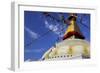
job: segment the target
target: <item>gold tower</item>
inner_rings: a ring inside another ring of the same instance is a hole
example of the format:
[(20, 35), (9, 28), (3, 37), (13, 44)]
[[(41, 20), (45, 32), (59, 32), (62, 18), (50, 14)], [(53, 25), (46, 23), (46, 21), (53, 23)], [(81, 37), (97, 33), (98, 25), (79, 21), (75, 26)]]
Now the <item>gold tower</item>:
[(69, 25), (64, 35), (63, 40), (67, 39), (68, 38), (75, 38), (84, 39), (85, 38), (82, 34), (77, 24), (76, 25), (77, 15), (72, 13), (69, 17), (68, 19), (69, 21)]

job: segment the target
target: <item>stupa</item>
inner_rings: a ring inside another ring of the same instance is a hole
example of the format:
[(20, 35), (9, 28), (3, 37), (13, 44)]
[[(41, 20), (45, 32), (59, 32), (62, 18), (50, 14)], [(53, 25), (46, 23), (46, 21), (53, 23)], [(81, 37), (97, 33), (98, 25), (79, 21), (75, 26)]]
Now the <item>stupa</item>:
[(77, 14), (72, 13), (68, 18), (69, 22), (70, 22), (68, 28), (67, 28), (65, 33), (62, 39), (64, 40), (60, 42), (55, 44), (55, 46), (53, 46), (48, 50), (45, 52), (41, 59), (42, 60), (62, 60), (75, 59), (79, 59), (90, 58), (90, 46), (89, 42), (85, 40), (85, 38), (81, 32), (79, 27), (78, 26), (76, 22), (77, 18)]

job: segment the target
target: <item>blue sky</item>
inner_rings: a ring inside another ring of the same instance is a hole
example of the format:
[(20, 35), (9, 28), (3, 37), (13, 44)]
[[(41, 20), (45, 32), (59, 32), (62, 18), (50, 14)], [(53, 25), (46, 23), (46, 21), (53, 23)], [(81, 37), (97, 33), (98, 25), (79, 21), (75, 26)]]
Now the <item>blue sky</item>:
[[(64, 33), (68, 26), (67, 24), (63, 24), (63, 22), (58, 22), (55, 20), (49, 17), (45, 17), (47, 16), (43, 15), (43, 12), (29, 11), (24, 11), (24, 51), (25, 49), (24, 54), (24, 60), (26, 61), (28, 60), (35, 61), (39, 60), (46, 51), (56, 43), (60, 41), (61, 41), (61, 39)], [(90, 42), (90, 14), (78, 14), (78, 16), (77, 23), (83, 35), (84, 35), (86, 40)], [(59, 13), (50, 12), (50, 16), (51, 15), (57, 19), (60, 19), (59, 14)], [(68, 18), (69, 14), (70, 13), (63, 13), (64, 17), (67, 18)], [(81, 18), (82, 16), (82, 23), (80, 22)], [(64, 29), (63, 30), (63, 31), (60, 30)]]

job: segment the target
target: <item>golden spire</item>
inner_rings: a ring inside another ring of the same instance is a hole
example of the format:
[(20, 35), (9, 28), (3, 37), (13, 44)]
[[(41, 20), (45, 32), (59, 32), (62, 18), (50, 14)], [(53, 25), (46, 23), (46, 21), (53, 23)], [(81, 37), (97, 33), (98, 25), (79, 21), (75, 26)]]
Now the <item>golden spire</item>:
[(81, 32), (77, 24), (76, 25), (77, 15), (73, 13), (71, 14), (70, 15), (68, 19), (70, 23), (64, 35), (63, 40), (71, 37), (74, 36), (74, 38), (84, 39), (84, 37)]

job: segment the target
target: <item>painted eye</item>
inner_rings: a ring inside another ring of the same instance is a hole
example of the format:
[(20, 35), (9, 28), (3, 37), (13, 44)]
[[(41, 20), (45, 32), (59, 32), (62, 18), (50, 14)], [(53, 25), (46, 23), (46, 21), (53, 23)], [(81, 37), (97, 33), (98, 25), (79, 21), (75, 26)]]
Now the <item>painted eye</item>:
[(76, 54), (80, 54), (78, 55), (82, 54), (83, 50), (84, 47), (80, 45), (77, 45), (73, 47), (74, 53)]

